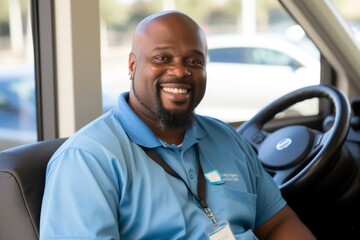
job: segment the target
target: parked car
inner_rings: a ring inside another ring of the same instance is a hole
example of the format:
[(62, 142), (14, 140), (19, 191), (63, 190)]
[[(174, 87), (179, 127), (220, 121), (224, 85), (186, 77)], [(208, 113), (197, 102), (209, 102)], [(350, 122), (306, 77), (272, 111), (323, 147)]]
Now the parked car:
[[(207, 70), (208, 76), (206, 94), (202, 102), (197, 109), (197, 113), (211, 115), (230, 122), (234, 121), (247, 120), (263, 107), (275, 99), (286, 93), (304, 86), (319, 84), (320, 80), (320, 63), (315, 54), (311, 54), (292, 43), (276, 35), (256, 35), (248, 36), (228, 34), (224, 35), (208, 36), (208, 47), (209, 45)], [(287, 113), (306, 115), (317, 113), (317, 101), (309, 100), (311, 106), (302, 104), (293, 107)]]
[(23, 65), (17, 65), (13, 66), (0, 67), (0, 133), (1, 147), (4, 148), (15, 144), (31, 142), (35, 141), (37, 136), (36, 129), (35, 92), (34, 70), (31, 66)]
[[(36, 141), (37, 136), (36, 115), (35, 83), (34, 67), (30, 65), (14, 65), (14, 66), (0, 67), (0, 138), (1, 144), (0, 148), (5, 148), (14, 144), (33, 142)], [(103, 112), (107, 111), (111, 109), (115, 101), (110, 93), (110, 89), (104, 88), (103, 91)]]
[(31, 67), (25, 66), (16, 66), (12, 67), (5, 67), (0, 69), (0, 128), (30, 130), (35, 130), (36, 126), (35, 122), (35, 89), (34, 72)]

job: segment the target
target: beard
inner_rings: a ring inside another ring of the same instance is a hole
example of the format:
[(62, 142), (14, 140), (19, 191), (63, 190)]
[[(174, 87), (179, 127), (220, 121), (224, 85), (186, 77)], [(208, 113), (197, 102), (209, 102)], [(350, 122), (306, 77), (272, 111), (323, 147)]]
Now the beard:
[(154, 117), (158, 122), (158, 126), (162, 129), (174, 129), (184, 127), (191, 127), (194, 121), (194, 109), (195, 109), (193, 96), (191, 96), (191, 100), (192, 104), (184, 111), (179, 111), (169, 110), (164, 107), (161, 100), (160, 95), (160, 91), (157, 87), (156, 96), (156, 103), (155, 108), (153, 108), (147, 104), (141, 98), (137, 93), (134, 86), (134, 80), (132, 84), (133, 91), (136, 98), (140, 103), (142, 105), (156, 117)]
[(185, 127), (187, 128), (192, 126), (194, 119), (194, 110), (192, 106), (187, 109), (188, 110), (182, 111), (171, 111), (164, 108), (159, 97), (159, 94), (157, 94), (158, 102), (157, 100), (158, 105), (157, 112), (156, 110), (156, 115), (159, 121), (159, 126), (164, 129), (169, 128), (167, 129)]

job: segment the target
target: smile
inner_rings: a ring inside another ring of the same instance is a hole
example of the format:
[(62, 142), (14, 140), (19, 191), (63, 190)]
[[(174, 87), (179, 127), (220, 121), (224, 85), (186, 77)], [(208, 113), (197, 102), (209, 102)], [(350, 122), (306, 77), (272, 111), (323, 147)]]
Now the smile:
[(189, 91), (187, 89), (179, 88), (173, 88), (165, 87), (161, 89), (164, 90), (162, 91), (172, 94), (185, 94)]

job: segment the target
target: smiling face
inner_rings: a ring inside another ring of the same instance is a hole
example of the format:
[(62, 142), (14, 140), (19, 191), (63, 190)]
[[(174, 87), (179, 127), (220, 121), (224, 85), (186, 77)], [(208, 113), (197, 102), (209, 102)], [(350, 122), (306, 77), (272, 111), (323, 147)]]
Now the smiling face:
[(133, 41), (133, 46), (129, 58), (129, 72), (133, 81), (130, 93), (129, 104), (133, 109), (145, 122), (153, 125), (157, 125), (164, 129), (171, 128), (180, 128), (189, 126), (192, 122), (194, 109), (200, 102), (204, 95), (206, 86), (206, 70), (205, 70), (207, 50), (205, 35), (196, 23), (184, 14), (177, 12), (169, 12), (151, 16), (140, 23), (136, 30)]

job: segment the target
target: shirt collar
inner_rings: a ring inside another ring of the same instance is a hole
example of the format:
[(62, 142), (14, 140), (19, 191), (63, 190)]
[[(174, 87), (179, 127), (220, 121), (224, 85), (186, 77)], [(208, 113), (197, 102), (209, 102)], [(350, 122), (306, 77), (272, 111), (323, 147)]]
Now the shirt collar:
[[(126, 92), (119, 95), (118, 102), (114, 108), (114, 112), (115, 116), (118, 120), (129, 137), (132, 141), (141, 146), (152, 148), (163, 146), (163, 144), (152, 131), (137, 115), (131, 108), (128, 103), (129, 92)], [(187, 129), (185, 135), (183, 143), (182, 148), (187, 148), (198, 142), (202, 138), (206, 135), (206, 131), (198, 124), (198, 117), (199, 116), (195, 115), (195, 121), (192, 127)]]

